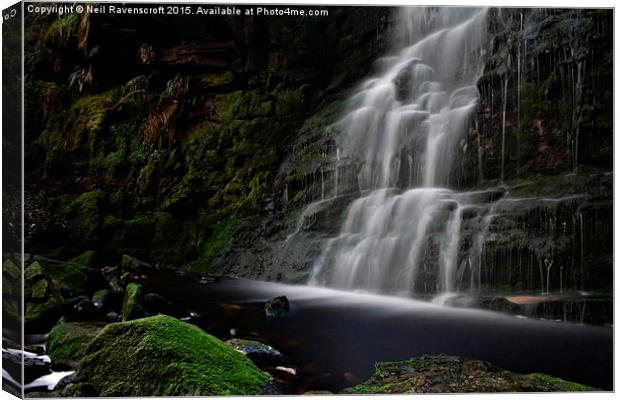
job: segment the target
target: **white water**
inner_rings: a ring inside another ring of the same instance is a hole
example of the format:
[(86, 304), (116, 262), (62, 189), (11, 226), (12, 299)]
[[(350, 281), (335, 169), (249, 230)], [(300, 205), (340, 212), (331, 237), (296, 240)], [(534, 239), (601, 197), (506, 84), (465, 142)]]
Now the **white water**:
[[(400, 14), (400, 32), (406, 32), (404, 42), (395, 54), (380, 60), (381, 67), (377, 75), (363, 82), (358, 91), (350, 100), (347, 113), (334, 127), (340, 132), (337, 159), (344, 158), (360, 161), (360, 174), (356, 177), (363, 195), (351, 204), (339, 235), (328, 240), (315, 264), (310, 283), (348, 289), (361, 289), (383, 293), (413, 295), (419, 287), (429, 284), (420, 278), (425, 268), (424, 259), (433, 244), (440, 249), (435, 292), (450, 293), (456, 289), (462, 213), (471, 204), (465, 196), (447, 189), (454, 161), (460, 149), (459, 143), (465, 136), (469, 117), (475, 109), (478, 98), (476, 83), (480, 73), (479, 63), (485, 28), (486, 9), (448, 8), (435, 9), (409, 8)], [(335, 194), (343, 183), (337, 181)]]

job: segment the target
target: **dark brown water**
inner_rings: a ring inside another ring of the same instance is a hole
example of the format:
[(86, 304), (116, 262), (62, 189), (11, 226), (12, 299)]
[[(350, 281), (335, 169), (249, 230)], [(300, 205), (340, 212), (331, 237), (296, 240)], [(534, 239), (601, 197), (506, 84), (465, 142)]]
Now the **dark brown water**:
[[(190, 321), (222, 339), (231, 338), (231, 331), (238, 337), (258, 339), (279, 349), (286, 357), (285, 363), (298, 366), (297, 378), (289, 377), (290, 391), (323, 390), (337, 391), (367, 379), (371, 374), (375, 362), (400, 360), (424, 354), (446, 354), (485, 360), (512, 371), (526, 373), (541, 372), (608, 390), (613, 387), (613, 328), (597, 327), (571, 323), (531, 320), (488, 311), (445, 307), (414, 300), (338, 291), (322, 288), (224, 278), (212, 283), (199, 283), (198, 278), (167, 276), (151, 277), (143, 283), (148, 291), (156, 292), (198, 315)], [(285, 318), (268, 322), (264, 316), (263, 303), (271, 297), (286, 295), (291, 305), (291, 313)]]

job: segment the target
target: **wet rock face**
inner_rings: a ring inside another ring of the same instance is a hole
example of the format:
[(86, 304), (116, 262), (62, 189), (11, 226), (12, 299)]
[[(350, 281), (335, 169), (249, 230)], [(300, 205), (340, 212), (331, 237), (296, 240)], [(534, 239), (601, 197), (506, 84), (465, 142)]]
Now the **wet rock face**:
[(461, 187), (501, 178), (507, 180), (527, 177), (535, 174), (550, 175), (592, 169), (611, 170), (612, 161), (611, 150), (612, 129), (611, 96), (612, 47), (611, 14), (604, 10), (538, 9), (491, 9), (488, 19), (488, 35), (484, 71), (478, 82), (480, 97), (479, 108), (476, 118), (471, 122), (469, 134), (463, 150), (461, 167), (456, 169), (457, 177), (454, 184)]

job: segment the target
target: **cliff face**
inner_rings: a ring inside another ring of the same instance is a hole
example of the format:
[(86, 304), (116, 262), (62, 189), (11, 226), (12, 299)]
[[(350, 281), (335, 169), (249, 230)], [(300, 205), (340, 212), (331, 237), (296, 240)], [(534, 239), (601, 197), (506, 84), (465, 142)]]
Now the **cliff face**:
[(199, 269), (209, 270), (215, 257), (227, 251), (240, 227), (252, 227), (280, 206), (283, 195), (274, 183), (279, 167), (297, 138), (296, 133), (304, 121), (342, 88), (364, 77), (372, 60), (384, 50), (391, 9), (367, 7), (361, 8), (330, 8), (328, 17), (304, 18), (276, 17), (129, 17), (88, 14), (57, 17), (28, 16), (26, 46), (27, 240), (26, 251), (66, 258), (85, 248), (95, 248), (111, 260), (126, 252), (165, 265), (186, 265), (193, 260)]
[(478, 115), (472, 123), (460, 175), (455, 182), (455, 186), (466, 187), (496, 180), (506, 181), (539, 175), (611, 171), (613, 143), (612, 107), (613, 103), (613, 52), (612, 13), (606, 10), (517, 9), (493, 9), (489, 14), (488, 41), (483, 57), (485, 61), (483, 72), (478, 84), (481, 97)]
[(517, 288), (540, 291), (577, 289), (582, 290), (610, 288), (613, 265), (613, 110), (613, 51), (612, 14), (607, 10), (507, 9), (490, 11), (489, 32), (483, 73), (477, 85), (481, 95), (479, 111), (471, 123), (455, 187), (509, 185), (512, 197), (537, 198), (543, 202), (526, 201), (512, 207), (498, 206), (503, 215), (492, 222), (489, 228), (493, 233), (485, 252), (487, 266), (483, 280), (491, 287)]
[[(31, 18), (27, 43), (27, 151), (28, 251), (66, 259), (82, 250), (97, 249), (112, 263), (124, 252), (154, 263), (196, 270), (305, 283), (324, 239), (338, 231), (343, 213), (358, 189), (355, 183), (359, 165), (338, 159), (337, 142), (329, 126), (339, 117), (351, 88), (367, 74), (375, 60), (388, 49), (394, 9), (364, 7), (360, 8), (330, 8), (329, 18), (241, 18), (179, 19), (100, 17)], [(572, 198), (567, 202), (525, 202), (522, 207), (506, 209), (488, 228), (491, 234), (482, 268), (481, 286), (530, 290), (608, 288), (611, 275), (612, 233), (612, 12), (602, 10), (489, 9), (484, 66), (478, 85), (481, 98), (466, 139), (462, 141), (451, 185), (454, 189), (509, 187), (508, 194), (525, 198)], [(471, 219), (464, 223), (464, 231), (479, 232), (482, 222)], [(475, 239), (465, 233), (461, 251), (465, 252)], [(338, 197), (330, 198), (339, 183)], [(427, 254), (429, 266), (436, 256)]]

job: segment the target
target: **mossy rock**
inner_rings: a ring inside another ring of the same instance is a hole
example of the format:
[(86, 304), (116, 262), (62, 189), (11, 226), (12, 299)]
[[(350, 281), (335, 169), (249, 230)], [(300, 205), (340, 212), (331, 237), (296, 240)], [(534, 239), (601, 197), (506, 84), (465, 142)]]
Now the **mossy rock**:
[(110, 289), (102, 289), (95, 292), (91, 298), (92, 302), (97, 309), (102, 310), (107, 309), (111, 302), (111, 298), (112, 294)]
[[(84, 263), (85, 261), (81, 255), (71, 260), (66, 262), (42, 258), (39, 258), (35, 263), (41, 265), (41, 272), (47, 277), (57, 284), (56, 286), (63, 287), (71, 291), (75, 295), (84, 294), (87, 290), (90, 277), (94, 270), (89, 265)], [(30, 273), (34, 273), (38, 270), (34, 270)], [(75, 262), (76, 259), (80, 262)]]
[(91, 382), (100, 396), (210, 396), (233, 395), (264, 395), (270, 379), (268, 375), (258, 369), (251, 361), (216, 338), (207, 334), (198, 328), (165, 315), (160, 315), (128, 322), (114, 323), (106, 326), (90, 344), (86, 350), (87, 355), (83, 358), (78, 369), (78, 382)]
[(515, 373), (501, 369), (487, 362), (442, 355), (437, 356), (423, 356), (399, 362), (380, 362), (375, 365), (375, 370), (370, 379), (363, 383), (341, 391), (346, 394), (390, 394), (413, 393), (454, 393), (477, 392), (548, 392), (591, 391), (596, 389), (584, 385), (537, 373), (525, 375)]
[(44, 299), (48, 294), (49, 284), (47, 280), (45, 279), (40, 279), (30, 287), (30, 297), (34, 299)]
[(81, 243), (86, 243), (95, 242), (103, 221), (103, 209), (105, 202), (105, 193), (101, 190), (96, 190), (83, 193), (67, 207), (65, 217), (69, 223), (75, 240)]
[(26, 333), (43, 333), (56, 323), (61, 316), (61, 309), (57, 300), (50, 295), (46, 300), (46, 301), (38, 303), (30, 302), (26, 303), (24, 320)]
[(163, 313), (170, 308), (167, 300), (160, 295), (155, 293), (147, 293), (144, 298), (144, 305), (150, 314)]
[(9, 259), (6, 259), (3, 264), (2, 269), (2, 274), (4, 279), (20, 280), (21, 278), (21, 271), (19, 267)]
[(122, 310), (122, 321), (128, 321), (134, 319), (140, 318), (144, 316), (144, 312), (143, 303), (144, 299), (142, 287), (141, 285), (135, 283), (131, 283), (127, 285), (124, 298)]
[(24, 319), (25, 328), (28, 333), (40, 333), (44, 332), (52, 326), (61, 317), (60, 297), (56, 291), (52, 288), (42, 265), (36, 261), (25, 269), (24, 274), (24, 299), (26, 303)]
[(81, 358), (86, 354), (85, 351), (88, 345), (104, 326), (103, 324), (75, 323), (67, 323), (63, 322), (55, 326), (50, 332), (46, 342), (47, 354), (51, 360), (53, 366), (64, 366), (72, 368), (76, 368)]
[(2, 271), (2, 301), (3, 319), (5, 326), (14, 325), (21, 325), (20, 308), (20, 304), (22, 296), (21, 271), (10, 259), (6, 259), (3, 264)]
[(34, 283), (40, 279), (44, 278), (43, 269), (39, 262), (36, 261), (26, 268), (24, 272), (24, 276), (26, 284), (30, 284)]
[(95, 251), (89, 250), (75, 257), (68, 261), (68, 263), (70, 263), (79, 264), (79, 265), (92, 267), (94, 264), (98, 255), (99, 254)]

